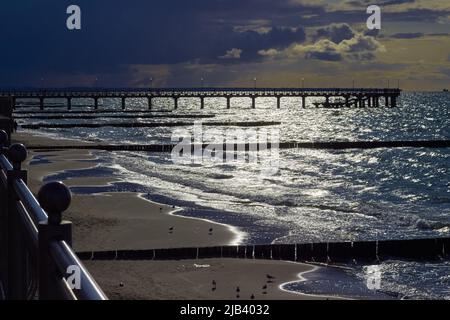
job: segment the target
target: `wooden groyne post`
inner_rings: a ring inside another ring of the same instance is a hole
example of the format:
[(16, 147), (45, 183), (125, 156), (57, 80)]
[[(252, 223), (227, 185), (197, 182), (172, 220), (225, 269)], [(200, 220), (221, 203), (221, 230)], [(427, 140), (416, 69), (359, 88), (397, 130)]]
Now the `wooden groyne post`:
[(140, 250), (129, 250), (89, 251), (76, 253), (84, 260), (191, 260), (219, 258), (253, 259), (276, 260), (299, 262), (334, 263), (376, 263), (393, 258), (394, 259), (425, 261), (439, 261), (449, 257), (450, 247), (450, 238), (430, 238), (428, 239), (384, 240), (378, 241), (336, 242), (301, 243), (293, 244), (271, 244), (249, 245), (200, 247), (156, 249)]

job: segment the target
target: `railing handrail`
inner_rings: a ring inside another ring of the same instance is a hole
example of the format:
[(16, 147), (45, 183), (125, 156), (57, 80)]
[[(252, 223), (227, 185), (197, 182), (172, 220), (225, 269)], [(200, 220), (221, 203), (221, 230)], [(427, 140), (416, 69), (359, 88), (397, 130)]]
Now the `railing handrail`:
[(5, 156), (6, 155), (0, 154), (0, 161), (1, 169), (6, 172), (6, 171), (13, 170), (13, 166), (12, 165), (9, 161)]
[(68, 244), (64, 241), (53, 241), (50, 245), (50, 253), (54, 260), (60, 272), (64, 274), (69, 266), (75, 265), (80, 267), (80, 287), (84, 289), (81, 290), (74, 290), (75, 297), (80, 300), (106, 300), (107, 298), (94, 279), (90, 274), (77, 256)]
[(48, 217), (47, 213), (43, 210), (39, 203), (29, 189), (25, 183), (22, 179), (18, 179), (13, 181), (13, 186), (18, 198), (23, 204), (28, 213), (35, 224), (38, 224), (39, 222), (46, 221)]
[[(49, 275), (53, 278), (56, 277), (56, 283), (60, 285), (60, 290), (50, 288), (51, 292), (62, 292), (62, 299), (102, 300), (106, 300), (107, 297), (69, 245), (66, 239), (54, 239), (48, 230), (59, 231), (61, 221), (60, 220), (61, 212), (67, 208), (70, 202), (70, 191), (61, 183), (57, 183), (56, 187), (62, 189), (69, 194), (69, 199), (62, 199), (59, 204), (43, 204), (42, 201), (38, 201), (30, 190), (23, 178), (23, 172), (20, 167), (20, 163), (26, 159), (26, 150), (24, 146), (15, 144), (8, 148), (9, 158), (12, 158), (12, 162), (3, 154), (5, 149), (1, 146), (0, 161), (0, 171), (8, 180), (6, 185), (8, 193), (13, 192), (15, 204), (8, 204), (8, 208), (13, 208), (18, 217), (15, 221), (19, 221), (21, 228), (32, 243), (31, 250), (35, 251), (37, 257), (41, 260), (50, 257), (50, 262), (56, 266), (59, 272), (56, 274)], [(68, 266), (73, 266), (78, 267), (81, 287), (77, 288), (71, 289), (62, 275), (66, 275)], [(48, 184), (39, 191), (39, 197), (43, 191), (43, 198), (46, 199), (53, 196), (51, 190), (44, 190)], [(64, 229), (69, 229), (69, 242), (71, 242), (71, 224), (66, 221)], [(41, 236), (46, 240), (44, 249), (39, 247), (43, 242)], [(52, 209), (54, 207), (58, 208), (62, 204), (63, 208), (60, 211)], [(45, 235), (41, 235), (43, 228), (47, 228)], [(11, 220), (11, 212), (8, 212), (9, 218)], [(58, 189), (53, 189), (57, 194)], [(15, 232), (19, 230), (9, 230)], [(40, 282), (40, 286), (45, 285)], [(67, 292), (68, 288), (72, 292)], [(0, 145), (6, 142), (2, 141)], [(67, 207), (64, 206), (67, 201)], [(46, 287), (51, 285), (45, 284)], [(45, 251), (44, 255), (41, 251)]]

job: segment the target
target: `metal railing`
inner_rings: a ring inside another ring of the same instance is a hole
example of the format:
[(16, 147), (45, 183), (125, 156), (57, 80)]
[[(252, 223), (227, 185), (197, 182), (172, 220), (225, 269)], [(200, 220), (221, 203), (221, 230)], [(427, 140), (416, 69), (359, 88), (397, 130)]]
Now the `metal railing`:
[(35, 299), (46, 300), (107, 300), (106, 296), (71, 248), (72, 240), (72, 223), (68, 221), (62, 221), (62, 213), (69, 207), (71, 200), (70, 190), (61, 182), (52, 182), (45, 185), (40, 189), (37, 200), (27, 186), (27, 171), (21, 169), (21, 164), (27, 157), (27, 149), (21, 144), (16, 144), (6, 147), (7, 141), (7, 133), (0, 130), (0, 299), (17, 300)]

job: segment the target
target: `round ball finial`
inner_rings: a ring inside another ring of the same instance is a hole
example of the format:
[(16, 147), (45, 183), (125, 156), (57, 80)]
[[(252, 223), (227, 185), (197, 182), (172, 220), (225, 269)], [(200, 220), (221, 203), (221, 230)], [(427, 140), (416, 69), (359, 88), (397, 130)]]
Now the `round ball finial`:
[(48, 218), (49, 224), (54, 225), (60, 224), (62, 217), (62, 212), (68, 209), (70, 205), (72, 196), (70, 191), (68, 187), (61, 182), (50, 182), (41, 187), (38, 193), (38, 200), (41, 206), (48, 214)]
[(7, 144), (8, 140), (8, 135), (5, 130), (0, 130), (0, 146), (3, 146)]
[(22, 144), (14, 144), (9, 147), (8, 154), (8, 156), (10, 160), (15, 168), (20, 168), (20, 164), (27, 159), (27, 151), (26, 147)]

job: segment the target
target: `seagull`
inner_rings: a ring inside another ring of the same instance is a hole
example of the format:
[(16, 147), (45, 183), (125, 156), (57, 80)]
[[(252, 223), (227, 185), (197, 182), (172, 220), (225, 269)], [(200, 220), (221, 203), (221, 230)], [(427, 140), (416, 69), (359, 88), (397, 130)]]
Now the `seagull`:
[(174, 229), (174, 227), (170, 227), (169, 229), (169, 233), (173, 233)]
[(236, 289), (236, 292), (239, 293), (240, 291), (239, 285)]
[(213, 228), (210, 228), (209, 231), (210, 234), (212, 234), (213, 230)]
[(237, 293), (236, 298), (238, 298), (239, 300), (240, 296), (239, 293), (238, 295)]
[(122, 282), (120, 282), (119, 285), (120, 287), (124, 287), (124, 283)]
[(270, 275), (271, 274), (268, 274), (266, 275), (267, 279), (275, 279), (275, 277)]
[(254, 294), (251, 295), (251, 300), (254, 300), (255, 298)]
[(268, 289), (267, 288), (267, 285), (265, 285), (261, 288), (264, 290)]
[(212, 282), (213, 287), (214, 286), (216, 286), (216, 281), (214, 279)]

